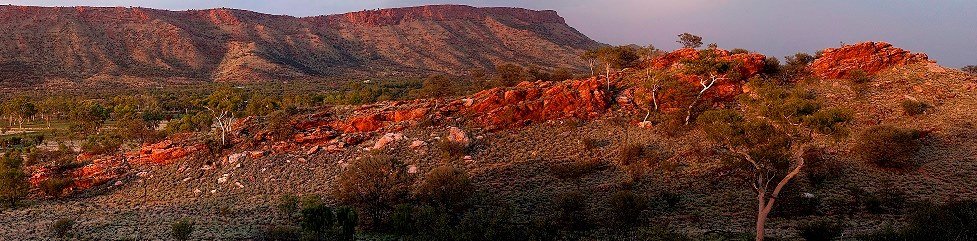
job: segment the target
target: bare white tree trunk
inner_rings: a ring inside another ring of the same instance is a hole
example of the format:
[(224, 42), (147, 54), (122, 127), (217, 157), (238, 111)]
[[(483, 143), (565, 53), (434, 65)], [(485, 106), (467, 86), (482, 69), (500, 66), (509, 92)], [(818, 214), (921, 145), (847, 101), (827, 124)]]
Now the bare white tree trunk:
[(693, 101), (690, 105), (687, 110), (687, 115), (685, 119), (685, 125), (690, 124), (690, 120), (692, 115), (692, 111), (701, 98), (705, 92), (713, 86), (717, 81), (721, 79), (725, 79), (725, 76), (718, 76), (714, 74), (710, 74), (709, 80), (704, 79), (700, 80), (700, 84), (703, 88), (698, 93)]
[(779, 181), (768, 198), (766, 195), (769, 188), (769, 183), (774, 180), (767, 176), (765, 172), (757, 162), (747, 153), (743, 151), (735, 151), (754, 166), (756, 181), (754, 188), (757, 193), (757, 208), (758, 210), (756, 222), (756, 241), (763, 241), (765, 234), (765, 224), (769, 215), (773, 208), (776, 200), (784, 187), (794, 178), (799, 174), (805, 163), (803, 156), (803, 148), (799, 148), (794, 158), (798, 160), (796, 166), (786, 175)]

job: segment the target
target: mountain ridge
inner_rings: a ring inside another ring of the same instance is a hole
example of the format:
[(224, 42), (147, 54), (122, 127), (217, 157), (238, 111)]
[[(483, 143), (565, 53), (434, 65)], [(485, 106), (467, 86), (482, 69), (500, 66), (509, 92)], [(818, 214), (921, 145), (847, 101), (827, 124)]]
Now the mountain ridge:
[(151, 83), (178, 80), (234, 82), (344, 76), (396, 76), (438, 73), (461, 74), (474, 68), (491, 69), (496, 65), (510, 63), (552, 69), (559, 68), (582, 69), (586, 64), (576, 56), (585, 50), (602, 45), (567, 25), (554, 10), (541, 11), (515, 8), (482, 8), (459, 5), (430, 5), (425, 6), (363, 11), (340, 14), (296, 17), (225, 8), (177, 11), (141, 8), (105, 7), (48, 7), (0, 6), (0, 25), (9, 32), (0, 36), (0, 63), (7, 71), (20, 73), (17, 78), (0, 79), (0, 85), (32, 85), (61, 79), (70, 82), (98, 82), (100, 78), (116, 79), (135, 78)]

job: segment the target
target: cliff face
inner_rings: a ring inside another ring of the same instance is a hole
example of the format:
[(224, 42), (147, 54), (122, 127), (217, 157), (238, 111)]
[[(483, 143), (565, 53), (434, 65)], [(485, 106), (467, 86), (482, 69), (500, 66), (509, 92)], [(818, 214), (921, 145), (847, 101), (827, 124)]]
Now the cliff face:
[(173, 11), (138, 8), (0, 6), (0, 51), (0, 65), (8, 72), (27, 73), (3, 79), (0, 83), (28, 83), (53, 79), (84, 80), (112, 77), (230, 81), (248, 81), (345, 75), (384, 75), (423, 74), (436, 72), (461, 73), (473, 68), (489, 68), (507, 62), (551, 68), (564, 67), (582, 69), (585, 65), (576, 55), (599, 44), (568, 26), (556, 12), (508, 8), (480, 8), (451, 5), (428, 6), (380, 10), (301, 18), (228, 9)]

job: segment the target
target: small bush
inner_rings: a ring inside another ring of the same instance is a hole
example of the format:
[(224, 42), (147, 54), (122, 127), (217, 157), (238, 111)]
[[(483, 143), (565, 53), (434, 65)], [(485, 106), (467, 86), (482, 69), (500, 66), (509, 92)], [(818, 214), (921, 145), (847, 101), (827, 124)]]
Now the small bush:
[(916, 100), (907, 99), (902, 102), (901, 106), (905, 114), (911, 116), (915, 116), (924, 114), (932, 107), (925, 102)]
[(800, 236), (807, 241), (829, 241), (834, 240), (842, 235), (843, 231), (843, 227), (836, 222), (824, 220), (813, 221), (807, 222), (799, 226)]
[(587, 220), (586, 198), (581, 192), (573, 192), (561, 193), (556, 195), (553, 202), (557, 211), (558, 217), (556, 221), (557, 225), (563, 229), (576, 231), (588, 229), (589, 228), (589, 224)]
[(408, 185), (411, 181), (407, 172), (406, 165), (399, 161), (388, 156), (369, 156), (352, 161), (348, 167), (337, 177), (336, 184), (332, 191), (333, 197), (341, 203), (355, 207), (368, 215), (369, 224), (378, 224), (382, 223), (386, 213), (396, 204), (404, 203), (409, 193)]
[(923, 135), (921, 131), (890, 126), (877, 126), (868, 129), (863, 132), (853, 150), (858, 155), (865, 161), (872, 163), (884, 168), (906, 168), (914, 165), (913, 160), (914, 154), (921, 148)]
[(442, 158), (452, 160), (457, 160), (469, 154), (470, 149), (470, 145), (465, 145), (467, 144), (447, 140), (443, 140), (435, 143), (436, 148), (441, 154)]
[(641, 212), (648, 208), (645, 200), (631, 191), (627, 190), (623, 190), (615, 193), (611, 196), (609, 201), (615, 222), (623, 227), (632, 226), (638, 222)]
[(465, 205), (471, 195), (472, 185), (467, 173), (462, 170), (449, 166), (443, 166), (434, 169), (427, 173), (423, 181), (415, 190), (415, 194), (417, 198), (430, 204), (439, 207), (450, 209), (456, 209)]
[(897, 214), (901, 213), (905, 205), (906, 201), (905, 195), (901, 192), (884, 188), (882, 191), (874, 192), (866, 192), (863, 190), (852, 190), (856, 199), (861, 201), (861, 205), (864, 209), (866, 211), (872, 214)]
[(829, 135), (834, 134), (845, 133), (844, 124), (850, 122), (853, 118), (853, 113), (849, 110), (837, 108), (829, 108), (820, 110), (811, 115), (804, 117), (803, 120), (804, 125), (809, 127), (819, 133)]
[(96, 135), (88, 136), (85, 141), (81, 144), (81, 148), (83, 152), (94, 154), (108, 154), (116, 152), (123, 143), (123, 138), (118, 135), (98, 134), (100, 135)]
[(53, 236), (57, 238), (67, 238), (71, 235), (71, 231), (74, 227), (76, 223), (74, 219), (64, 218), (56, 221), (50, 226), (50, 231)]
[(65, 194), (65, 190), (72, 185), (73, 185), (74, 181), (71, 177), (52, 177), (51, 178), (44, 180), (39, 183), (39, 187), (44, 194), (48, 196), (57, 198), (61, 197)]
[(353, 240), (355, 235), (355, 229), (359, 220), (356, 211), (351, 208), (347, 207), (340, 207), (335, 210), (336, 222), (339, 227), (339, 231), (338, 236), (339, 240)]
[(22, 200), (27, 197), (30, 186), (27, 173), (22, 169), (23, 161), (18, 152), (7, 152), (0, 160), (0, 201), (2, 206), (12, 208), (17, 207)]
[(550, 166), (550, 170), (551, 174), (561, 179), (577, 179), (582, 177), (586, 175), (597, 171), (603, 166), (601, 162), (597, 160), (575, 160), (569, 162), (557, 164)]
[(863, 70), (857, 69), (858, 70), (853, 70), (848, 72), (849, 80), (851, 80), (853, 84), (860, 85), (866, 84), (872, 80), (872, 78), (867, 72)]
[(276, 207), (281, 215), (285, 217), (289, 218), (296, 213), (299, 209), (299, 202), (298, 197), (289, 194), (282, 196), (276, 205)]
[(332, 208), (329, 207), (321, 203), (315, 203), (304, 207), (300, 212), (301, 214), (301, 218), (300, 225), (305, 233), (314, 235), (315, 236), (321, 236), (330, 231), (335, 221), (335, 219)]
[(584, 149), (589, 151), (600, 147), (601, 145), (600, 141), (596, 139), (592, 138), (584, 138), (580, 140), (580, 142)]
[(805, 151), (803, 155), (806, 167), (804, 171), (808, 180), (813, 186), (817, 187), (824, 183), (841, 177), (844, 173), (844, 165), (835, 160), (830, 158), (823, 149), (813, 149)]
[(928, 205), (915, 212), (910, 217), (906, 225), (900, 229), (886, 228), (861, 239), (866, 240), (874, 241), (935, 240), (977, 240), (977, 219), (977, 202), (973, 201), (965, 201), (963, 202), (955, 202), (942, 205)]
[(183, 241), (190, 239), (193, 231), (194, 231), (194, 227), (195, 223), (188, 219), (183, 219), (172, 223), (171, 228), (171, 235), (174, 239)]
[(644, 158), (646, 151), (645, 146), (637, 144), (628, 144), (621, 148), (618, 154), (618, 161), (624, 165), (627, 165), (637, 160)]

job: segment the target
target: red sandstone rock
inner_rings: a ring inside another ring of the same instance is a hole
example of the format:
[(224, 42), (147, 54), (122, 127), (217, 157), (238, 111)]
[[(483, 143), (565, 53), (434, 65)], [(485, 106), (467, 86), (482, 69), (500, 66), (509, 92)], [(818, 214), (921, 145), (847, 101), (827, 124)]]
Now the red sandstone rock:
[(888, 43), (882, 42), (866, 42), (853, 45), (849, 45), (839, 48), (833, 48), (825, 49), (820, 57), (813, 62), (811, 66), (815, 75), (823, 78), (833, 79), (850, 77), (851, 70), (862, 70), (869, 74), (873, 74), (890, 68), (896, 66), (901, 66), (916, 63), (928, 62), (929, 60), (926, 54), (920, 53), (914, 53), (895, 47)]
[(476, 93), (472, 98), (474, 102), (470, 107), (464, 107), (464, 111), (476, 116), (475, 120), (486, 126), (520, 126), (530, 122), (536, 122), (570, 117), (583, 118), (591, 118), (607, 110), (609, 100), (602, 81), (595, 79), (586, 79), (584, 80), (573, 80), (562, 82), (523, 82), (513, 88), (494, 88)]

